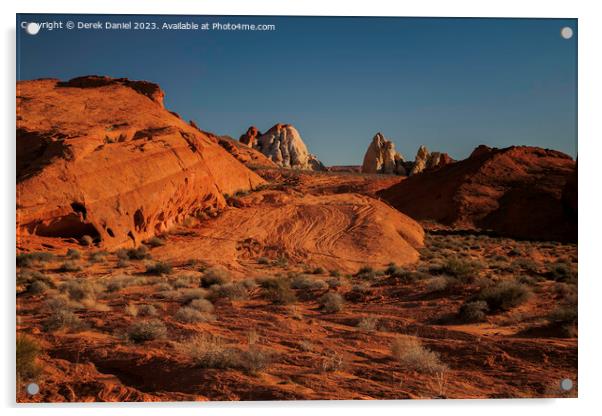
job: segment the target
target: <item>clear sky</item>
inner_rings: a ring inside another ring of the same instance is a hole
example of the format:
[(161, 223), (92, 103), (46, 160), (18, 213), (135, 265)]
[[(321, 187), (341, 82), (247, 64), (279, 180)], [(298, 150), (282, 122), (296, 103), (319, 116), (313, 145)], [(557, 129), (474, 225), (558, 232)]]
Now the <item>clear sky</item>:
[[(560, 150), (576, 157), (577, 149), (577, 19), (477, 19), (395, 18), (144, 16), (109, 15), (18, 15), (17, 20), (17, 79), (52, 77), (63, 79), (94, 74), (158, 82), (166, 94), (165, 107), (195, 121), (202, 129), (238, 138), (251, 124), (264, 131), (278, 122), (294, 124), (310, 150), (328, 165), (360, 164), (368, 144), (378, 130), (394, 141), (398, 150), (411, 160), (422, 143), (432, 150), (445, 151), (457, 159), (464, 158), (479, 144), (500, 147), (512, 145), (533, 145)], [(275, 24), (275, 31), (93, 30), (43, 30), (33, 37), (20, 29), (20, 22), (54, 21), (170, 22)], [(572, 27), (575, 36), (565, 40), (559, 32), (566, 26)]]

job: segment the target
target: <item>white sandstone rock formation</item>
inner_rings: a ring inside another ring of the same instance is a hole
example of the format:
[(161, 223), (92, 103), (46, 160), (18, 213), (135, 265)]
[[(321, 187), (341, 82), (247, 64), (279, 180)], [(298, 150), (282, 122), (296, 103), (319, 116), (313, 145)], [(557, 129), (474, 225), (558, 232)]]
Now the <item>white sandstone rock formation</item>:
[(256, 149), (260, 151), (271, 160), (280, 166), (290, 168), (313, 170), (326, 170), (324, 166), (314, 155), (310, 154), (298, 131), (292, 125), (286, 124), (276, 124), (264, 134), (257, 137), (252, 145)]
[(395, 146), (393, 142), (387, 139), (379, 132), (374, 137), (365, 154), (361, 170), (364, 173), (382, 173), (406, 175), (406, 170), (404, 166), (405, 161), (402, 155), (395, 150)]

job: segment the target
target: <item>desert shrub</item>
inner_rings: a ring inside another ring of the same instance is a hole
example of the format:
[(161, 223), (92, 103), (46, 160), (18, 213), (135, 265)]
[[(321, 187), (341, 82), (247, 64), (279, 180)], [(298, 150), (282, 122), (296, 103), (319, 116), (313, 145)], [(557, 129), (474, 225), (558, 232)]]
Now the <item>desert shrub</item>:
[(219, 368), (223, 369), (237, 366), (238, 360), (237, 351), (227, 347), (226, 343), (219, 337), (207, 334), (203, 334), (192, 338), (182, 343), (178, 344), (176, 348), (193, 362), (193, 364), (203, 368)]
[(410, 336), (399, 336), (391, 343), (391, 352), (394, 358), (404, 367), (409, 370), (424, 373), (434, 374), (446, 371), (447, 367), (441, 362), (438, 354), (423, 346), (421, 342), (418, 338)]
[(321, 356), (318, 362), (320, 372), (333, 372), (341, 370), (344, 366), (344, 359), (343, 355), (334, 350), (330, 350), (324, 352)]
[(190, 323), (207, 322), (216, 319), (210, 314), (202, 312), (194, 308), (187, 306), (180, 308), (176, 313), (174, 317), (177, 320), (184, 323)]
[(280, 256), (274, 260), (273, 265), (277, 267), (283, 268), (287, 268), (289, 263), (289, 262), (287, 258), (283, 256)]
[(167, 329), (165, 325), (162, 321), (155, 319), (151, 320), (146, 320), (133, 323), (127, 330), (127, 336), (129, 340), (136, 343), (140, 343), (165, 337), (167, 333)]
[(197, 277), (192, 275), (187, 275), (183, 276), (179, 276), (172, 282), (172, 286), (177, 289), (182, 288), (188, 287), (197, 283), (198, 281)]
[(389, 274), (390, 277), (395, 279), (403, 283), (413, 283), (419, 280), (431, 278), (430, 274), (419, 271), (409, 271), (402, 268), (395, 267), (397, 268)]
[(190, 302), (189, 307), (204, 313), (212, 313), (214, 312), (214, 308), (213, 304), (209, 301), (205, 299), (195, 299)]
[(159, 282), (155, 284), (154, 283), (153, 287), (155, 290), (161, 292), (168, 291), (173, 289), (171, 285), (169, 283), (165, 282)]
[(303, 340), (299, 342), (298, 341), (297, 345), (300, 350), (304, 352), (312, 352), (314, 349), (314, 345), (311, 341), (307, 340)]
[(523, 255), (524, 253), (518, 248), (512, 248), (507, 252), (508, 256), (514, 257)]
[(247, 299), (248, 295), (248, 291), (244, 285), (240, 283), (227, 283), (225, 284), (216, 284), (211, 286), (210, 290), (211, 290), (208, 296), (212, 300), (223, 298), (234, 300), (242, 300)]
[(156, 236), (154, 236), (149, 239), (145, 240), (144, 243), (147, 246), (153, 248), (165, 245), (165, 241), (162, 239)]
[(26, 291), (35, 294), (45, 292), (49, 288), (54, 288), (55, 286), (54, 281), (48, 276), (41, 272), (33, 270), (24, 270), (17, 273), (16, 282), (17, 286), (24, 286)]
[(376, 271), (370, 266), (362, 266), (358, 271), (355, 276), (358, 278), (366, 280), (372, 280), (378, 277), (378, 275)]
[(577, 289), (575, 285), (563, 283), (559, 283), (554, 286), (554, 291), (558, 298), (562, 299), (565, 302), (569, 304), (576, 305), (578, 296)]
[(83, 269), (80, 265), (73, 261), (65, 261), (64, 264), (63, 262), (59, 268), (60, 273), (61, 272), (75, 272), (80, 271)]
[(204, 274), (201, 279), (201, 287), (208, 288), (214, 285), (222, 285), (230, 282), (231, 278), (229, 274), (226, 270), (218, 268), (212, 268), (205, 270)]
[(30, 253), (23, 253), (17, 254), (16, 259), (16, 265), (19, 267), (30, 267), (37, 263), (44, 263), (49, 262), (55, 259), (55, 255), (51, 253), (45, 252), (34, 252)]
[(359, 329), (367, 331), (374, 331), (377, 327), (379, 319), (375, 317), (362, 317), (358, 322), (356, 326)]
[(147, 274), (154, 275), (158, 275), (169, 274), (172, 272), (173, 268), (169, 263), (161, 262), (155, 262), (157, 263), (147, 265), (146, 268), (145, 273)]
[(240, 284), (248, 290), (255, 289), (253, 288), (257, 287), (257, 282), (252, 278), (248, 278), (239, 282)]
[(18, 335), (16, 339), (16, 371), (18, 379), (23, 380), (31, 379), (35, 377), (40, 373), (41, 369), (37, 363), (37, 359), (41, 351), (39, 344), (31, 337), (24, 335)]
[(477, 295), (477, 299), (486, 302), (490, 312), (507, 311), (525, 302), (530, 297), (530, 292), (526, 286), (514, 281), (502, 281), (491, 287), (485, 288)]
[(76, 314), (72, 311), (68, 309), (53, 309), (51, 313), (43, 322), (43, 326), (45, 331), (54, 331), (62, 329), (68, 329), (77, 331), (83, 328), (83, 323)]
[(92, 237), (88, 235), (85, 235), (80, 238), (80, 244), (84, 245), (85, 246), (90, 246), (94, 244), (94, 241)]
[(330, 276), (335, 277), (340, 277), (341, 275), (340, 271), (335, 269), (334, 270), (330, 270), (329, 272)]
[(89, 262), (93, 263), (97, 263), (105, 261), (106, 257), (109, 254), (105, 251), (99, 251), (91, 253), (90, 253), (88, 257)]
[(344, 301), (341, 295), (337, 293), (332, 292), (328, 292), (319, 299), (319, 303), (322, 310), (326, 313), (337, 313), (343, 310), (344, 306)]
[(459, 313), (459, 317), (463, 322), (470, 323), (479, 322), (483, 321), (486, 317), (487, 313), (489, 309), (487, 302), (479, 300), (473, 301), (465, 302), (460, 308)]
[(561, 282), (570, 282), (576, 280), (577, 274), (573, 267), (570, 264), (561, 262), (550, 265), (548, 269), (548, 276), (553, 280)]
[(576, 306), (562, 306), (558, 307), (548, 314), (547, 318), (549, 322), (562, 323), (570, 323), (572, 324), (577, 323), (578, 315), (578, 311)]
[(128, 266), (129, 266), (130, 262), (129, 264), (128, 260), (122, 259), (118, 259), (118, 260), (115, 266), (117, 268), (124, 268)]
[(262, 288), (262, 293), (264, 298), (270, 301), (274, 304), (281, 305), (287, 305), (296, 302), (296, 296), (291, 287), (291, 283), (288, 279), (282, 278), (269, 278), (261, 280), (259, 283)]
[(352, 302), (358, 302), (366, 300), (367, 296), (371, 293), (370, 288), (367, 284), (357, 284), (352, 286), (351, 290), (344, 295), (346, 299)]
[(45, 282), (40, 280), (37, 280), (32, 282), (28, 289), (28, 292), (32, 294), (39, 294), (44, 293), (48, 291), (49, 287)]
[(157, 310), (153, 305), (147, 304), (140, 304), (142, 305), (138, 305), (138, 316), (145, 317), (152, 317), (157, 315)]
[(81, 253), (79, 250), (71, 248), (70, 247), (67, 251), (66, 256), (68, 258), (74, 260), (80, 259), (81, 257)]
[(431, 293), (435, 292), (439, 292), (443, 291), (447, 289), (449, 283), (447, 278), (443, 276), (437, 276), (439, 277), (434, 277), (427, 280), (426, 281), (426, 288), (427, 292)]
[(148, 259), (151, 257), (147, 247), (145, 245), (141, 245), (138, 247), (125, 250), (125, 254), (120, 249), (117, 253), (118, 257), (131, 260), (141, 260)]
[(539, 269), (539, 267), (538, 263), (531, 259), (523, 258), (519, 258), (512, 263), (514, 264), (516, 268), (524, 270), (530, 273), (537, 273)]
[(273, 354), (267, 350), (252, 346), (248, 350), (240, 352), (238, 358), (238, 364), (243, 370), (252, 375), (255, 375), (266, 369), (273, 361)]
[(310, 289), (314, 280), (308, 276), (304, 274), (296, 274), (291, 280), (290, 285), (293, 289), (297, 289), (306, 290)]
[(106, 284), (106, 290), (109, 292), (116, 292), (131, 285), (134, 280), (134, 277), (129, 275), (119, 275), (111, 278)]
[(95, 299), (96, 295), (100, 290), (98, 286), (91, 282), (84, 280), (70, 280), (63, 283), (59, 286), (60, 292), (66, 292), (71, 300), (78, 302), (87, 299)]
[(129, 303), (125, 306), (124, 310), (126, 314), (132, 316), (132, 317), (136, 317), (138, 314), (139, 313), (138, 306), (134, 304), (130, 303)]
[(522, 275), (516, 278), (516, 279), (519, 283), (532, 286), (538, 283), (538, 279), (531, 276), (526, 275)]
[(311, 272), (314, 274), (324, 274), (325, 272), (325, 270), (321, 267), (317, 267)]
[(339, 288), (342, 284), (341, 280), (337, 277), (330, 277), (326, 282), (328, 288), (334, 289)]
[(456, 257), (452, 257), (444, 263), (442, 268), (442, 272), (448, 274), (457, 278), (463, 282), (471, 282), (475, 279), (478, 272), (482, 269), (482, 265), (476, 262), (460, 259)]
[(266, 257), (261, 257), (257, 259), (258, 264), (264, 265), (268, 265), (270, 264), (270, 260)]
[(183, 303), (189, 303), (199, 299), (203, 299), (207, 297), (209, 292), (205, 289), (201, 288), (191, 288), (187, 289), (181, 289), (179, 292), (179, 301)]

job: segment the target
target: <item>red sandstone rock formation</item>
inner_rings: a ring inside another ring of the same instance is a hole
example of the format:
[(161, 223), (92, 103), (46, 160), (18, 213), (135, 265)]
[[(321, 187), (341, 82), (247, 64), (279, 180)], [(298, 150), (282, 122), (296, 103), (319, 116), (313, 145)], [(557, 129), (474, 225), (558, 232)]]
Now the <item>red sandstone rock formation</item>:
[(251, 189), (265, 182), (239, 162), (213, 140), (162, 107), (163, 91), (156, 85), (148, 82), (92, 76), (79, 78), (66, 82), (50, 79), (18, 82), (17, 90), (17, 244), (30, 237), (77, 238), (88, 235), (105, 248), (137, 244), (142, 240), (204, 210), (215, 210), (227, 205), (222, 194)]
[(557, 151), (524, 146), (501, 149), (491, 149), (485, 146), (479, 146), (468, 159), (454, 163), (433, 171), (426, 170), (419, 175), (412, 176), (379, 194), (398, 209), (415, 219), (430, 220), (458, 227), (491, 230), (503, 235), (519, 238), (570, 241), (577, 241), (576, 215), (568, 215), (566, 209), (576, 211), (576, 162), (569, 156)]

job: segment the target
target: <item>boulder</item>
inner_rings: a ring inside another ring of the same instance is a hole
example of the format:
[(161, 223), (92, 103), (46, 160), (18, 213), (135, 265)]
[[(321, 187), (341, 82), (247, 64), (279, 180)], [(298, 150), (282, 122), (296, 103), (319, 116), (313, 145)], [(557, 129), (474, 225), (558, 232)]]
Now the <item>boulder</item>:
[(446, 153), (436, 152), (429, 152), (427, 146), (421, 145), (418, 150), (416, 155), (415, 160), (410, 170), (410, 175), (414, 175), (422, 172), (426, 170), (438, 169), (448, 164), (453, 163), (453, 159)]

